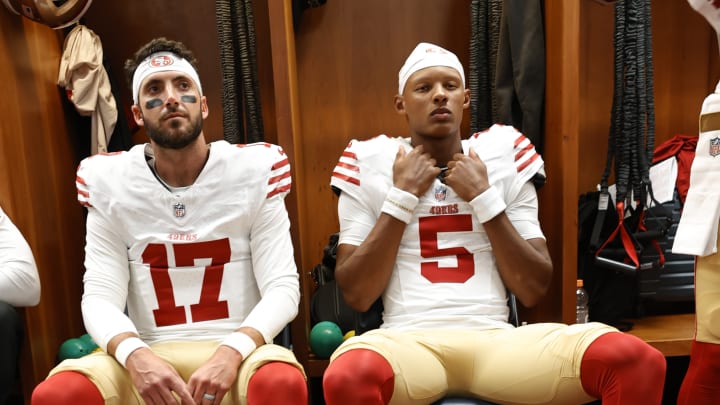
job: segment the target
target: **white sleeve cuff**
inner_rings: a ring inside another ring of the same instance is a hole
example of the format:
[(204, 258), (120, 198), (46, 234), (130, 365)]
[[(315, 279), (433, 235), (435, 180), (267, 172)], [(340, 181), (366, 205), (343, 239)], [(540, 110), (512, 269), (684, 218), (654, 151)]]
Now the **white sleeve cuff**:
[(233, 332), (220, 344), (228, 346), (239, 352), (242, 356), (244, 360), (255, 350), (257, 346), (253, 339), (244, 333), (238, 332)]
[(389, 191), (383, 204), (381, 211), (407, 224), (412, 218), (413, 212), (419, 201), (418, 197), (410, 193), (393, 186)]
[(480, 223), (485, 223), (503, 212), (507, 207), (498, 189), (494, 186), (490, 186), (488, 189), (470, 201), (470, 204), (473, 208), (477, 216)]
[(124, 367), (126, 367), (126, 363), (128, 356), (136, 350), (144, 347), (149, 348), (147, 344), (140, 339), (136, 337), (131, 337), (125, 339), (119, 343), (115, 350), (115, 357), (120, 364)]

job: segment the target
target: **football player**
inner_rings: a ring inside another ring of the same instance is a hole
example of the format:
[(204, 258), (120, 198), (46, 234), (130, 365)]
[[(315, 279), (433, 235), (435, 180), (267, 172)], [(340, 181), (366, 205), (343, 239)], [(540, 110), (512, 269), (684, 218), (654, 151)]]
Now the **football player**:
[(370, 404), (428, 404), (449, 394), (461, 394), (505, 404), (578, 404), (601, 398), (604, 404), (660, 404), (666, 367), (663, 354), (637, 338), (600, 323), (576, 324), (541, 323), (515, 327), (508, 322), (507, 290), (511, 291), (526, 306), (534, 306), (547, 291), (552, 275), (552, 263), (538, 219), (538, 201), (533, 178), (544, 177), (543, 160), (528, 139), (511, 126), (497, 125), (464, 140), (460, 131), (463, 111), (468, 108), (470, 98), (461, 64), (455, 54), (435, 44), (419, 43), (400, 70), (394, 107), (408, 122), (409, 137), (379, 136), (369, 140), (349, 142), (332, 175), (331, 184), (339, 193), (340, 233), (335, 278), (349, 305), (364, 312), (380, 297), (384, 307), (381, 327), (345, 341), (332, 356), (323, 380), (325, 400), (329, 405)]
[(270, 343), (298, 312), (299, 286), (284, 199), (291, 187), (290, 164), (281, 147), (269, 144), (232, 145), (224, 141), (206, 143), (202, 127), (208, 108), (191, 52), (181, 43), (160, 38), (143, 46), (125, 65), (133, 96), (132, 112), (136, 123), (145, 127), (150, 142), (120, 153), (96, 155), (82, 161), (77, 172), (78, 201), (88, 209), (82, 313), (86, 329), (103, 350), (78, 359), (63, 360), (34, 391), (32, 404), (221, 404), (307, 404), (307, 389), (304, 371), (290, 350)]

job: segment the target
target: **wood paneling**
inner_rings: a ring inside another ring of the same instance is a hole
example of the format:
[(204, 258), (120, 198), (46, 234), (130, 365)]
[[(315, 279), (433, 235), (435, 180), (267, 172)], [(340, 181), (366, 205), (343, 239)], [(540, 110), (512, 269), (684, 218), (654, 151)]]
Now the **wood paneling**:
[(568, 285), (574, 285), (576, 252), (577, 172), (578, 160), (579, 92), (577, 86), (579, 74), (579, 42), (577, 33), (580, 22), (579, 4), (575, 2), (552, 2), (546, 2), (546, 64), (546, 111), (545, 150), (544, 157), (546, 164), (547, 184), (539, 191), (540, 207), (540, 220), (546, 235), (554, 266), (553, 282), (544, 304), (527, 311), (521, 318), (533, 321), (548, 320), (571, 322), (573, 318), (572, 289)]
[[(713, 91), (720, 74), (718, 67), (718, 49), (714, 31), (701, 15), (695, 12), (686, 1), (670, 1), (654, 0), (652, 4), (652, 30), (653, 40), (655, 115), (656, 121), (655, 146), (677, 134), (698, 134), (698, 116), (703, 99)], [(581, 11), (580, 38), (582, 42), (580, 60), (580, 75), (578, 84), (580, 91), (580, 126), (579, 130), (581, 165), (578, 176), (578, 186), (580, 194), (594, 189), (601, 177), (605, 164), (613, 91), (613, 50), (614, 8), (595, 1), (583, 0)]]
[[(286, 2), (272, 2), (268, 3), (269, 19), (275, 23), (271, 33), (271, 42), (276, 101), (276, 123), (278, 131), (278, 142), (282, 145), (292, 164), (293, 172), (293, 189), (285, 201), (290, 217), (294, 219), (292, 226), (292, 233), (296, 263), (304, 263), (304, 258), (308, 253), (307, 240), (304, 236), (312, 223), (307, 215), (308, 209), (308, 196), (305, 177), (301, 173), (305, 161), (302, 152), (303, 135), (300, 126), (300, 111), (299, 107), (296, 58), (291, 6)], [(299, 306), (299, 315), (291, 325), (292, 342), (296, 356), (304, 366), (308, 375), (320, 375), (322, 370), (312, 370), (313, 366), (309, 360), (309, 351), (306, 337), (309, 332), (309, 324), (306, 320), (309, 312), (309, 301), (312, 291), (312, 284), (305, 271), (300, 266), (299, 270), (301, 281), (301, 294)]]
[(43, 379), (54, 365), (59, 345), (65, 340), (83, 333), (79, 306), (81, 287), (84, 218), (82, 209), (76, 201), (75, 172), (77, 164), (77, 140), (73, 122), (74, 111), (63, 102), (64, 93), (56, 84), (62, 42), (57, 32), (0, 8), (0, 75), (3, 81), (3, 96), (0, 100), (0, 203), (25, 236), (34, 252), (40, 275), (42, 290), (40, 305), (24, 310), (26, 321), (26, 343), (22, 359), (23, 388), (28, 394), (37, 382)]
[(666, 357), (675, 356), (686, 356), (690, 355), (692, 343), (695, 335), (695, 313), (681, 314), (650, 316), (638, 319), (628, 320), (633, 323), (633, 327), (628, 333), (636, 336), (642, 339), (663, 353)]

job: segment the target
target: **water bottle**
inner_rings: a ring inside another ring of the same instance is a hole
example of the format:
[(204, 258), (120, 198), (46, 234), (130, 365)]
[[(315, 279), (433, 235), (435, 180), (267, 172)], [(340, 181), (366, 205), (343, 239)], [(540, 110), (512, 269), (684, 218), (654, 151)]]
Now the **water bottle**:
[(576, 297), (576, 323), (580, 324), (588, 322), (589, 316), (589, 310), (588, 305), (589, 301), (589, 297), (586, 291), (583, 287), (583, 282), (582, 278), (577, 280)]

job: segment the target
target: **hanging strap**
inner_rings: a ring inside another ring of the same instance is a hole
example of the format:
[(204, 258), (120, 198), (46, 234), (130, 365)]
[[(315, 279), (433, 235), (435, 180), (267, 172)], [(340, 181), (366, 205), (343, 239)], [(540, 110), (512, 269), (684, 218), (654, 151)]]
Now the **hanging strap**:
[[(590, 247), (595, 250), (596, 262), (627, 272), (633, 272), (655, 265), (639, 262), (643, 246), (650, 243), (658, 252), (660, 266), (666, 260), (656, 239), (665, 235), (669, 226), (668, 220), (661, 221), (653, 214), (646, 214), (648, 203), (665, 208), (655, 200), (649, 175), (649, 169), (654, 147), (654, 114), (652, 49), (650, 0), (619, 0), (615, 3), (614, 60), (614, 91), (606, 163), (599, 188), (598, 210), (591, 236)], [(607, 182), (614, 168), (618, 222), (609, 237), (601, 243), (601, 234), (609, 213), (610, 201)], [(622, 250), (607, 248), (618, 236), (621, 240)], [(650, 219), (657, 219), (658, 229), (649, 230), (645, 222)], [(612, 259), (624, 255), (622, 260)]]
[[(640, 267), (638, 256), (634, 240), (626, 228), (624, 222), (624, 216), (625, 206), (624, 202), (619, 202), (615, 204), (619, 220), (618, 224), (609, 237), (600, 247), (596, 252), (595, 257), (596, 263), (605, 267), (609, 267), (622, 272), (629, 273), (635, 273)], [(615, 239), (618, 234), (620, 236), (625, 253), (634, 266), (626, 263), (614, 260), (601, 256), (600, 254), (610, 241)]]

